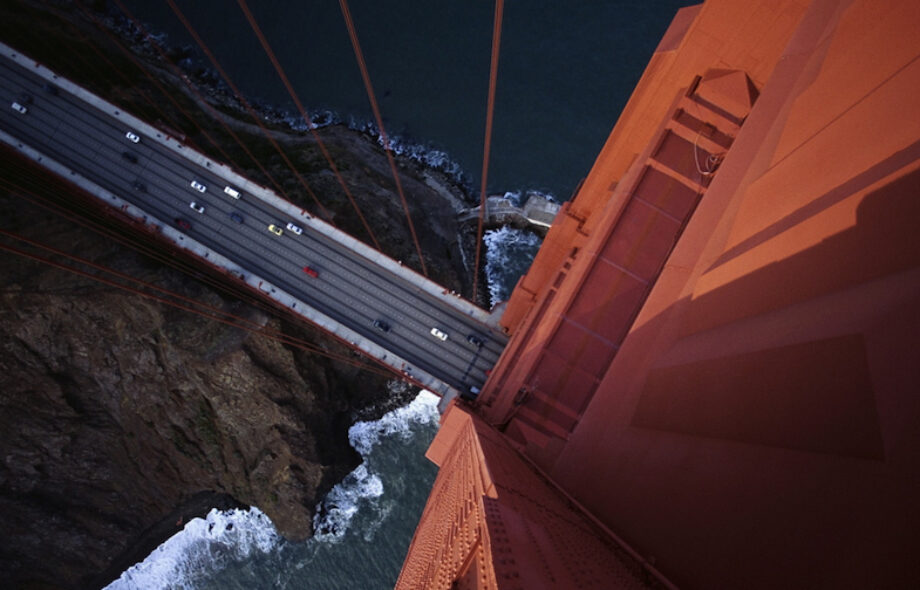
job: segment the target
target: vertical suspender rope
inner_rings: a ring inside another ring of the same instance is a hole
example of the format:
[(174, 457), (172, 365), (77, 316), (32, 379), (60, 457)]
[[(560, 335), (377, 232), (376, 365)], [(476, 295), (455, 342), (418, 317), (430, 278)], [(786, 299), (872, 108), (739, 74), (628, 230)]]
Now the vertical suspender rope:
[(252, 28), (295, 104), (318, 146), (365, 228), (372, 237), (373, 235), (365, 218), (324, 143), (315, 129), (309, 116), (298, 97), (257, 22), (251, 12), (245, 0), (238, 0), (238, 4), (244, 13)]
[(405, 213), (407, 221), (418, 255), (423, 274), (427, 277), (428, 273), (418, 240), (392, 153), (390, 149), (389, 142), (375, 96), (361, 48), (348, 6), (347, 0), (339, 0), (340, 5), (368, 96), (375, 117), (385, 153), (387, 157)]
[[(229, 77), (191, 24), (173, 0), (166, 0), (183, 25), (233, 92), (236, 97), (247, 111), (266, 137), (294, 174), (297, 179), (314, 201), (321, 212), (326, 215), (326, 211), (316, 195), (295, 167), (263, 124), (258, 115)], [(366, 227), (375, 246), (379, 249), (379, 245), (370, 228)]]
[(480, 197), (480, 211), (477, 234), (472, 296), (473, 302), (476, 303), (483, 228), (483, 221), (486, 208), (486, 198), (488, 169), (490, 154), (494, 107), (496, 89), (503, 10), (503, 0), (496, 0), (493, 33), (490, 72), (490, 81), (487, 107)]
[[(171, 63), (162, 47), (156, 43), (140, 22), (128, 10), (120, 0), (115, 0), (115, 3), (121, 11), (144, 36), (165, 63), (195, 96), (199, 104), (205, 107), (212, 116), (236, 142), (254, 165), (259, 168), (269, 182), (275, 187), (279, 194), (289, 199), (289, 197), (283, 188), (264, 166), (252, 153), (242, 140), (233, 130), (220, 114), (209, 103), (190, 80), (179, 68)], [(243, 170), (198, 123), (170, 97), (171, 101), (187, 116), (200, 131), (216, 148), (229, 163), (238, 171)], [(122, 44), (112, 36), (108, 35), (119, 47), (125, 54), (130, 56), (130, 51), (124, 48)], [(104, 26), (97, 21), (97, 26), (105, 32)], [(146, 68), (138, 64), (140, 68), (146, 72)], [(169, 93), (164, 90), (168, 98)], [(148, 71), (147, 76), (151, 76)]]

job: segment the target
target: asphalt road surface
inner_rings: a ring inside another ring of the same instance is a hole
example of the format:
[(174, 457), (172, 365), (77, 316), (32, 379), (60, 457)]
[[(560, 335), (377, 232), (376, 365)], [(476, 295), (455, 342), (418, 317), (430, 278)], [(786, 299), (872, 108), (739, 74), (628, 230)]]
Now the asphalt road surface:
[[(57, 86), (49, 90), (47, 80), (4, 57), (0, 61), (0, 129), (66, 166), (258, 276), (274, 284), (338, 322), (461, 391), (469, 391), (470, 386), (481, 387), (507, 341), (505, 336), (311, 227), (305, 226), (266, 202), (244, 192), (239, 200), (224, 194), (227, 183), (206, 167), (187, 159)], [(299, 236), (285, 227), (292, 220), (305, 229)], [(431, 335), (434, 326), (450, 336), (445, 342)], [(381, 320), (390, 326), (388, 333), (374, 327), (374, 320)], [(267, 230), (271, 223), (284, 229), (282, 237)], [(136, 144), (125, 136), (130, 130), (141, 137)], [(207, 188), (202, 194), (190, 185), (193, 180)], [(23, 114), (11, 107), (17, 101), (28, 110)], [(202, 214), (190, 208), (191, 201), (205, 208)], [(482, 347), (468, 341), (470, 334), (483, 341)], [(304, 271), (305, 266), (316, 271), (316, 278)]]

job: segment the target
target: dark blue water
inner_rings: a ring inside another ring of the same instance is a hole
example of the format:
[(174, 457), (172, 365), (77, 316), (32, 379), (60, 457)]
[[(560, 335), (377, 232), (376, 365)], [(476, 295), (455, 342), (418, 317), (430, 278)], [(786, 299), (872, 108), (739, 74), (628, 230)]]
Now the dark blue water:
[[(489, 191), (539, 189), (566, 200), (581, 178), (585, 176), (677, 7), (695, 3), (686, 0), (638, 1), (589, 1), (530, 0), (505, 2), (489, 184)], [(413, 0), (350, 0), (351, 10), (389, 135), (401, 135), (446, 152), (466, 171), (474, 188), (480, 185), (494, 5), (490, 2)], [(311, 112), (328, 108), (344, 116), (371, 120), (370, 109), (337, 0), (250, 0), (248, 4), (302, 101)], [(293, 109), (293, 104), (236, 2), (229, 0), (177, 0), (178, 5), (242, 92)], [(129, 9), (154, 29), (167, 32), (173, 45), (194, 44), (166, 2), (128, 0)]]

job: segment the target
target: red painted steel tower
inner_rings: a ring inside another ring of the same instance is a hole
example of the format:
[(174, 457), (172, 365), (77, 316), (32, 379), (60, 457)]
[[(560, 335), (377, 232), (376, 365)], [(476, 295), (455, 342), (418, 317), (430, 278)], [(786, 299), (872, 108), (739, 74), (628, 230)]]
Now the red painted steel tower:
[(441, 468), (400, 576), (398, 588), (602, 588), (672, 586), (695, 588), (920, 588), (920, 293), (920, 5), (910, 0), (710, 0), (678, 12), (584, 184), (557, 217), (532, 267), (513, 293), (502, 322), (513, 338), (476, 402), (451, 405), (428, 455)]

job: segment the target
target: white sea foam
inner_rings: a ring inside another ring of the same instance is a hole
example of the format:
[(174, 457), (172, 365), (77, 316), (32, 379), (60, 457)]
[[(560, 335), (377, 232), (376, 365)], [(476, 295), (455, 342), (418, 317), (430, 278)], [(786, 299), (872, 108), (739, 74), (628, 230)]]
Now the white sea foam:
[(494, 230), (485, 231), (483, 238), (486, 246), (486, 273), (492, 304), (507, 300), (518, 280), (528, 269), (542, 241), (540, 237), (531, 232), (506, 226)]
[[(402, 155), (418, 161), (427, 166), (443, 172), (461, 183), (465, 175), (462, 167), (445, 151), (426, 145), (419, 144), (400, 136), (388, 137), (391, 150), (398, 155)], [(382, 138), (378, 135), (378, 143), (383, 146)]]
[[(255, 507), (246, 510), (212, 511), (204, 518), (191, 519), (182, 530), (155, 549), (144, 561), (133, 566), (108, 586), (106, 590), (176, 589), (191, 590), (200, 582), (208, 579), (231, 563), (247, 560), (258, 554), (267, 555), (277, 551), (285, 543), (269, 519)], [(394, 508), (394, 503), (386, 498), (383, 480), (369, 465), (368, 458), (371, 451), (384, 439), (410, 437), (412, 425), (436, 424), (439, 416), (437, 409), (439, 397), (424, 390), (407, 406), (391, 411), (375, 422), (357, 422), (349, 431), (349, 441), (366, 459), (327, 495), (326, 499), (320, 504), (314, 522), (316, 534), (308, 543), (338, 542), (360, 510), (371, 510), (365, 519), (366, 527), (359, 533), (367, 540), (371, 539)]]
[(174, 535), (152, 552), (144, 561), (129, 568), (116, 580), (107, 586), (107, 590), (134, 590), (158, 588), (173, 588), (192, 589), (197, 580), (218, 569), (229, 560), (240, 561), (258, 552), (264, 554), (273, 551), (281, 540), (270, 520), (257, 507), (246, 510), (221, 511), (214, 509), (204, 518), (191, 519), (180, 532)]
[(515, 206), (519, 207), (523, 204), (524, 200), (523, 193), (520, 191), (507, 191), (501, 196), (505, 199), (511, 202)]
[[(358, 511), (365, 506), (371, 507), (379, 513), (371, 521), (379, 524), (392, 508), (377, 500), (384, 496), (384, 485), (379, 475), (368, 468), (367, 459), (373, 449), (381, 440), (397, 438), (408, 439), (412, 433), (411, 428), (413, 424), (435, 424), (439, 418), (437, 407), (439, 397), (429, 391), (422, 391), (410, 404), (387, 413), (377, 421), (358, 421), (349, 430), (349, 442), (365, 458), (364, 462), (335, 487), (318, 506), (314, 520), (315, 537), (320, 540), (334, 541), (342, 538)], [(373, 534), (374, 526), (364, 534)]]
[(439, 418), (437, 407), (440, 397), (428, 391), (422, 391), (410, 404), (387, 413), (377, 421), (358, 421), (349, 430), (349, 440), (352, 446), (363, 456), (368, 455), (372, 449), (382, 438), (397, 435), (403, 437), (410, 436), (410, 423), (429, 423), (436, 422)]

